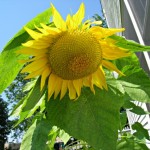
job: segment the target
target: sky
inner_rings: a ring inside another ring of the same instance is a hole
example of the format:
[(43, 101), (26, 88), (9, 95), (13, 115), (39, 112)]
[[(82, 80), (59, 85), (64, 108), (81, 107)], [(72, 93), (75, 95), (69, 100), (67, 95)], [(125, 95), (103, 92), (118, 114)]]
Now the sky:
[(75, 13), (78, 9), (81, 3), (84, 2), (86, 10), (85, 15), (85, 19), (93, 18), (91, 17), (95, 14), (103, 15), (102, 14), (101, 10), (100, 1), (98, 0), (51, 0), (0, 0), (0, 47), (0, 51), (2, 51), (2, 50), (6, 44), (22, 27), (29, 21), (37, 15), (45, 10), (50, 7), (50, 3), (54, 3), (53, 4), (61, 14), (63, 17), (65, 19), (68, 13), (72, 13), (71, 14)]

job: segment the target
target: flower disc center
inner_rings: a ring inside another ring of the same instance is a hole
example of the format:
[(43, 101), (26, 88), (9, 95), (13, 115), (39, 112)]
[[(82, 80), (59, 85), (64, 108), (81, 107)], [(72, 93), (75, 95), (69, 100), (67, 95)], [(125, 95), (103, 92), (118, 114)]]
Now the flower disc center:
[(80, 31), (76, 30), (78, 31), (66, 32), (64, 33), (57, 39), (55, 43), (50, 50), (49, 55), (49, 59), (50, 63), (53, 73), (66, 80), (73, 80), (81, 78), (89, 75), (96, 71), (101, 63), (102, 59), (102, 53), (101, 48), (99, 42), (89, 33), (84, 31)]

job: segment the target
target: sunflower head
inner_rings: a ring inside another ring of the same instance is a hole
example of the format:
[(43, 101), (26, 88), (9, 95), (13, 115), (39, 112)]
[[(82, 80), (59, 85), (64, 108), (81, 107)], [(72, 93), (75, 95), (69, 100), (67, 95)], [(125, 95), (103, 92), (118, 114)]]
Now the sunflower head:
[(89, 20), (83, 22), (84, 16), (84, 4), (82, 3), (78, 11), (72, 16), (69, 14), (66, 18), (66, 20), (64, 20), (54, 6), (51, 3), (53, 18), (53, 20), (55, 27), (48, 26), (44, 24), (41, 24), (41, 28), (35, 27), (37, 31), (34, 31), (30, 29), (25, 27), (25, 29), (30, 35), (33, 39), (23, 43), (24, 48), (18, 51), (19, 53), (28, 55), (30, 56), (28, 60), (23, 60), (23, 62), (31, 62), (24, 68), (23, 68), (22, 72), (27, 72), (30, 74), (25, 79), (41, 76), (41, 90), (46, 85), (48, 89), (48, 95), (49, 99), (53, 94), (55, 99), (59, 94), (61, 100), (68, 91), (70, 99), (75, 99), (80, 96), (82, 86), (90, 87), (91, 91), (94, 92), (94, 85), (102, 89), (104, 88), (107, 89), (107, 86), (105, 78), (105, 74), (103, 68), (104, 67), (110, 70), (115, 71), (120, 74), (122, 74), (112, 62), (110, 61), (120, 58), (129, 56), (130, 54), (127, 50), (116, 46), (114, 41), (110, 40), (109, 36), (113, 35), (117, 32), (123, 31), (125, 29), (108, 29), (97, 26), (91, 26), (91, 24), (99, 24), (101, 21), (93, 22)]
[(58, 38), (56, 43), (53, 44), (53, 46), (49, 48), (49, 59), (50, 65), (53, 71), (53, 73), (62, 78), (65, 80), (74, 80), (82, 78), (87, 76), (92, 73), (96, 71), (101, 63), (102, 59), (102, 54), (100, 45), (98, 41), (94, 39), (94, 38), (90, 33), (78, 30), (64, 32), (63, 35)]

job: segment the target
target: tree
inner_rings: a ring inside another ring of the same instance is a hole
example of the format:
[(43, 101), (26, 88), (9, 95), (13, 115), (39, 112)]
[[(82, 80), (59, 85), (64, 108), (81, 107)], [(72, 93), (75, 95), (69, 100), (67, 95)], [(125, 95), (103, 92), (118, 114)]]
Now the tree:
[(11, 109), (10, 107), (11, 111), (15, 106), (26, 94), (27, 93), (22, 90), (25, 85), (29, 80), (24, 80), (25, 74), (23, 74), (19, 73), (15, 79), (5, 91), (6, 97), (7, 97), (7, 101), (8, 101), (10, 105), (11, 103)]
[(3, 148), (5, 143), (7, 140), (7, 136), (10, 132), (10, 126), (8, 118), (8, 113), (7, 104), (0, 96), (0, 148)]
[[(12, 111), (15, 107), (18, 102), (27, 94), (27, 92), (23, 91), (23, 89), (26, 84), (29, 80), (24, 80), (24, 77), (27, 75), (19, 73), (15, 79), (5, 91), (6, 97), (9, 104), (10, 109), (8, 110)], [(24, 120), (24, 121), (14, 128), (11, 129), (12, 133), (11, 136), (12, 134), (12, 139), (17, 140), (17, 139), (21, 139), (25, 130), (27, 129), (28, 125), (29, 121), (30, 123), (29, 118), (28, 120)], [(18, 120), (19, 119), (15, 117), (11, 120), (11, 124), (14, 125), (15, 125)]]

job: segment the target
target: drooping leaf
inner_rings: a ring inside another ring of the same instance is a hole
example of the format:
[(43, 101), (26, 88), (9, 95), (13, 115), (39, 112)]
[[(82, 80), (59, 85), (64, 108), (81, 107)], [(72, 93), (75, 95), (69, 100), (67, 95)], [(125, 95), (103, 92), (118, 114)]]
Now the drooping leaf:
[[(44, 96), (42, 97), (41, 97), (39, 101), (35, 104), (35, 106), (31, 109), (30, 110), (27, 116), (25, 117), (27, 118), (31, 117), (36, 111), (36, 110), (41, 107), (39, 106), (42, 106), (44, 102), (45, 104), (45, 99), (44, 101), (45, 96)], [(41, 112), (41, 109), (40, 110)], [(43, 110), (43, 109), (42, 108), (42, 110)]]
[[(20, 110), (19, 115), (20, 116), (19, 120), (16, 125), (18, 125), (20, 123), (26, 118), (30, 117), (37, 109), (41, 104), (42, 106), (42, 100), (44, 100), (40, 98), (42, 97), (45, 91), (45, 87), (41, 92), (40, 87), (40, 78), (39, 78), (36, 83), (34, 87), (31, 91), (26, 98), (25, 98)], [(40, 100), (41, 99), (41, 102)]]
[(135, 41), (128, 40), (123, 37), (117, 36), (118, 35), (114, 35), (109, 38), (116, 40), (114, 41), (116, 41), (116, 45), (123, 48), (130, 50), (132, 52), (146, 51), (150, 51), (150, 46), (144, 46), (140, 44), (135, 42)]
[(10, 115), (14, 117), (18, 117), (22, 109), (22, 108), (25, 98), (23, 98), (23, 99), (19, 101), (12, 111)]
[(24, 136), (20, 149), (21, 150), (45, 150), (46, 146), (47, 146), (46, 143), (48, 140), (48, 135), (51, 129), (51, 125), (50, 124), (47, 120), (43, 119), (40, 121), (36, 121), (38, 120), (34, 121), (34, 122), (28, 130)]
[[(29, 36), (25, 30), (23, 29), (21, 29), (8, 43), (4, 48), (1, 54), (0, 55), (0, 75), (1, 73), (0, 80), (0, 93), (2, 93), (5, 88), (13, 81), (20, 70), (22, 68), (23, 64), (18, 63), (19, 58), (20, 59), (24, 59), (28, 57), (27, 56), (19, 55), (15, 53), (16, 51), (17, 50), (22, 48), (22, 46), (21, 44), (27, 41), (29, 37)], [(28, 23), (24, 26), (30, 27), (29, 28), (33, 29), (35, 28), (34, 25), (35, 25), (39, 26), (41, 22), (42, 23), (46, 23), (47, 24), (49, 22), (51, 14), (51, 10), (49, 7), (49, 9), (40, 14), (33, 19)]]
[(25, 86), (23, 88), (23, 92), (26, 92), (31, 90), (35, 84), (36, 80), (33, 80), (25, 84)]
[(42, 91), (40, 90), (40, 86), (41, 78), (38, 78), (38, 79), (34, 87), (33, 86), (33, 91), (32, 89), (31, 93), (28, 98), (27, 97), (26, 103), (22, 110), (23, 111), (29, 111), (35, 107), (35, 106), (39, 101), (43, 95), (45, 91), (45, 89), (44, 87)]
[(111, 146), (111, 150), (116, 150), (116, 143), (118, 134), (118, 130), (119, 126), (118, 126), (120, 118), (119, 119), (119, 114), (120, 108), (122, 104), (122, 98), (116, 95), (110, 90), (107, 91), (96, 88), (95, 87), (96, 91), (95, 96), (89, 89), (85, 88), (84, 88), (82, 92), (82, 95), (75, 101), (70, 101), (68, 95), (67, 95), (60, 101), (58, 97), (56, 100), (51, 99), (47, 104), (46, 108), (47, 114), (47, 118), (51, 121), (52, 125), (55, 125), (63, 129), (72, 136), (78, 139), (84, 140), (85, 141), (90, 145), (96, 149), (109, 150)]

